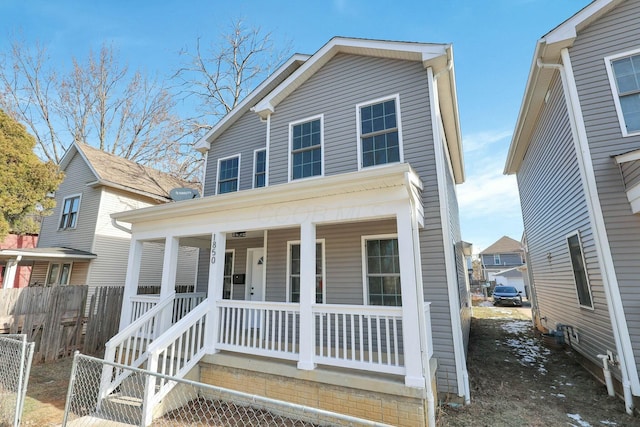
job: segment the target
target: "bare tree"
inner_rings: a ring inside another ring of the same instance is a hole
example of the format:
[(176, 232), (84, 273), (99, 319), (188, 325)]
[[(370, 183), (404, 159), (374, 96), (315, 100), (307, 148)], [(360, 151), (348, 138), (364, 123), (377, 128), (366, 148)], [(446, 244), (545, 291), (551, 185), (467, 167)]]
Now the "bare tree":
[(221, 35), (218, 41), (204, 46), (201, 39), (197, 39), (194, 50), (184, 49), (180, 53), (185, 59), (183, 66), (176, 72), (173, 78), (178, 84), (186, 98), (194, 98), (199, 115), (190, 119), (191, 130), (196, 132), (210, 128), (223, 116), (237, 106), (239, 102), (289, 56), (290, 48), (288, 42), (283, 48), (275, 48), (271, 32), (264, 32), (258, 27), (246, 26), (241, 19), (234, 20), (228, 32)]
[(127, 66), (120, 65), (117, 59), (117, 53), (112, 46), (104, 45), (96, 55), (92, 51), (84, 62), (71, 57), (72, 69), (64, 74), (53, 66), (44, 47), (40, 45), (30, 48), (19, 42), (14, 42), (10, 51), (0, 57), (0, 107), (26, 126), (37, 139), (37, 152), (41, 158), (58, 163), (73, 140), (80, 141), (116, 155), (188, 178), (194, 174), (199, 158), (184, 141), (186, 133), (181, 118), (176, 114), (174, 97), (164, 84), (137, 71), (130, 72)]

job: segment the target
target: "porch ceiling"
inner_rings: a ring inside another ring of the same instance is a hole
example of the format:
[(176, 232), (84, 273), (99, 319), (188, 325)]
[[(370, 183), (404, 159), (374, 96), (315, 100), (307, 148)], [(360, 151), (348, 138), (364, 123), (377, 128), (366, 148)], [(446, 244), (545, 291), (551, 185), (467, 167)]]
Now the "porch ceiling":
[(407, 188), (407, 200), (417, 190), (422, 190), (422, 183), (413, 169), (407, 163), (401, 163), (349, 173), (280, 184), (257, 189), (253, 189), (189, 200), (182, 201), (112, 214), (113, 219), (134, 224), (159, 220), (168, 220), (192, 215), (205, 214), (241, 209), (252, 209), (259, 211), (268, 205), (275, 205), (293, 201), (300, 202), (328, 197), (345, 195), (351, 197), (357, 193), (363, 193), (368, 191), (397, 188)]

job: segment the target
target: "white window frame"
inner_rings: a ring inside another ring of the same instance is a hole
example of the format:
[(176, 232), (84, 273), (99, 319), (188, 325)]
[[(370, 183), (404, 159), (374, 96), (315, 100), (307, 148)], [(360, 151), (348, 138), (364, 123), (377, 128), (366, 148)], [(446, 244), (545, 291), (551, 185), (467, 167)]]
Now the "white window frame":
[[(228, 301), (233, 300), (234, 292), (234, 287), (233, 278), (235, 270), (235, 264), (236, 258), (235, 253), (235, 249), (227, 249), (229, 250), (225, 250), (225, 259), (223, 260), (223, 264), (226, 260), (226, 255), (230, 253), (232, 254), (231, 266), (230, 285), (230, 295)], [(223, 293), (220, 298), (225, 300), (224, 295), (224, 280), (225, 276), (223, 271), (223, 284), (222, 289)], [(224, 270), (224, 264), (223, 266), (223, 270)]]
[[(591, 286), (587, 269), (587, 265), (585, 257), (584, 245), (583, 245), (579, 230), (575, 230), (565, 236), (565, 243), (567, 248), (569, 259), (569, 265), (571, 269), (571, 276), (573, 279), (574, 287), (576, 294), (576, 298), (580, 307), (589, 310), (594, 310), (594, 304)], [(590, 306), (584, 305), (581, 303), (578, 291), (578, 286), (576, 280), (575, 273), (571, 256), (571, 249), (569, 245), (569, 237), (577, 236), (579, 248), (580, 248), (586, 284), (591, 304)]]
[[(45, 278), (45, 286), (59, 286), (57, 285), (64, 286), (69, 285), (72, 273), (73, 267), (73, 262), (69, 261), (69, 262), (60, 261), (62, 262), (49, 262), (47, 272)], [(54, 283), (59, 281), (62, 271), (64, 265), (69, 265), (69, 272), (66, 283)], [(56, 279), (53, 283), (49, 281), (50, 277), (49, 278), (53, 265), (58, 265), (59, 267), (58, 273)]]
[(267, 151), (266, 147), (264, 148), (254, 149), (253, 160), (252, 188), (264, 188), (262, 187), (256, 187), (256, 177), (257, 169), (256, 171), (257, 161), (257, 155), (260, 151), (265, 153), (265, 170), (264, 175), (265, 179), (265, 183), (264, 187), (268, 187), (268, 160)]
[(396, 116), (398, 137), (399, 155), (399, 163), (404, 163), (404, 154), (402, 130), (402, 124), (400, 102), (400, 97), (399, 92), (395, 94), (356, 104), (356, 119), (357, 141), (357, 150), (358, 170), (382, 167), (396, 163), (386, 163), (381, 165), (363, 166), (362, 161), (362, 153), (361, 112), (361, 108), (364, 107), (385, 102), (394, 99), (396, 106)]
[(493, 264), (496, 265), (501, 265), (501, 258), (500, 254), (494, 254), (493, 257)]
[(361, 249), (362, 271), (363, 302), (363, 305), (371, 306), (369, 297), (368, 280), (368, 272), (367, 253), (366, 242), (369, 240), (381, 240), (398, 239), (398, 233), (391, 233), (389, 234), (367, 235), (361, 236)]
[(217, 159), (217, 163), (216, 178), (215, 193), (216, 195), (221, 194), (228, 194), (234, 192), (224, 193), (219, 193), (220, 174), (220, 170), (221, 162), (235, 158), (238, 158), (238, 169), (237, 184), (237, 188), (236, 192), (240, 191), (240, 187), (241, 165), (241, 152), (236, 154)]
[[(319, 114), (289, 123), (288, 146), (288, 182), (319, 178), (324, 176), (325, 170), (325, 158), (324, 135), (324, 114)], [(321, 161), (321, 174), (307, 177), (299, 178), (294, 180), (292, 176), (293, 158), (292, 148), (293, 136), (293, 127), (297, 125), (317, 120), (320, 119), (320, 139)]]
[[(60, 214), (58, 220), (58, 230), (70, 230), (77, 229), (80, 220), (79, 215), (81, 209), (82, 197), (82, 193), (73, 194), (65, 197), (64, 198), (61, 205)], [(78, 197), (78, 208), (76, 214), (76, 221), (74, 227), (61, 227), (61, 222), (64, 215), (64, 210), (65, 204), (68, 199), (72, 199)]]
[(623, 112), (621, 107), (620, 98), (615, 77), (615, 73), (611, 62), (628, 57), (640, 55), (640, 48), (612, 55), (611, 55), (604, 58), (605, 65), (610, 85), (612, 95), (618, 119), (619, 124), (623, 137), (638, 135), (640, 135), (640, 130), (629, 132), (627, 130)]
[[(291, 247), (296, 244), (301, 245), (301, 240), (293, 240), (291, 241), (287, 241), (287, 254), (286, 277), (286, 302), (291, 304)], [(326, 278), (326, 250), (325, 239), (324, 238), (320, 239), (316, 239), (316, 245), (321, 243), (322, 255), (322, 304), (326, 304), (326, 291), (327, 287)], [(314, 299), (313, 304), (318, 304)]]

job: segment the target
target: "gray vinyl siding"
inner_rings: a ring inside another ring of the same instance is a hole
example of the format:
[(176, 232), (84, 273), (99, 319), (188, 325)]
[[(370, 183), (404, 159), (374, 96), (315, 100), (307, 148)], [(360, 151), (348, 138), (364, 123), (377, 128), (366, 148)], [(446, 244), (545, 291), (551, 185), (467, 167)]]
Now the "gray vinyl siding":
[(234, 156), (240, 154), (239, 190), (251, 189), (253, 185), (253, 172), (254, 150), (260, 148), (266, 148), (266, 123), (260, 121), (258, 115), (248, 110), (235, 124), (228, 129), (215, 141), (211, 144), (211, 148), (208, 153), (204, 192), (204, 196), (208, 196), (216, 194), (216, 190), (218, 159)]
[[(599, 197), (616, 273), (636, 361), (636, 365), (640, 365), (640, 293), (637, 288), (640, 275), (640, 216), (631, 213), (618, 167), (610, 156), (640, 149), (640, 135), (622, 137), (603, 57), (636, 49), (640, 46), (640, 2), (626, 1), (579, 33), (570, 54), (586, 128)], [(611, 342), (607, 348), (615, 349)], [(598, 348), (601, 353), (606, 348)]]
[[(99, 208), (101, 190), (89, 187), (87, 183), (94, 182), (96, 178), (80, 155), (76, 153), (69, 163), (65, 171), (65, 178), (56, 192), (56, 205), (52, 214), (44, 218), (42, 225), (38, 242), (38, 247), (42, 248), (51, 247), (66, 247), (91, 252), (97, 215)], [(82, 194), (76, 229), (58, 230), (64, 198), (76, 194)]]
[(623, 175), (625, 187), (628, 189), (640, 184), (640, 160), (636, 161), (626, 162), (620, 165), (621, 171)]
[[(615, 349), (592, 231), (587, 208), (560, 78), (556, 72), (550, 91), (550, 97), (542, 112), (521, 168), (517, 175), (528, 248), (533, 282), (540, 313), (544, 326), (555, 330), (558, 323), (574, 326), (579, 335), (579, 343), (573, 343), (573, 347), (596, 362), (595, 355), (610, 349)], [(592, 293), (593, 310), (580, 308), (566, 237), (574, 231), (579, 231), (586, 264), (586, 269)]]
[(487, 267), (498, 266), (517, 266), (523, 264), (522, 259), (522, 255), (518, 253), (508, 253), (504, 254), (502, 253), (496, 255), (500, 255), (500, 264), (494, 264), (494, 254), (481, 254), (483, 264)]

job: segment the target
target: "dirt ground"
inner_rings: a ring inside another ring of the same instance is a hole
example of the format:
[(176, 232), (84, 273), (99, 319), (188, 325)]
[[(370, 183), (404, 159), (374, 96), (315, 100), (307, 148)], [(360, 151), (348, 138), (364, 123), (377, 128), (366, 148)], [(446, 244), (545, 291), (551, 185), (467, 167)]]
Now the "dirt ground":
[(640, 425), (640, 418), (632, 418), (625, 413), (623, 401), (608, 396), (605, 387), (580, 366), (571, 351), (546, 349), (533, 333), (530, 320), (530, 309), (522, 309), (498, 307), (474, 307), (468, 357), (468, 367), (471, 391), (471, 404), (467, 406), (442, 406), (437, 421), (438, 427), (469, 426), (501, 427), (506, 426), (574, 426), (578, 427), (615, 426), (620, 427)]
[[(605, 426), (623, 427), (640, 425), (640, 418), (631, 418), (624, 411), (623, 401), (607, 396), (606, 387), (598, 382), (578, 364), (571, 352), (547, 349), (533, 334), (530, 321), (530, 309), (484, 307), (474, 307), (469, 348), (468, 365), (472, 403), (467, 406), (441, 405), (438, 416), (438, 427), (470, 426), (479, 427), (502, 427), (529, 426), (533, 427), (562, 426), (590, 427)], [(72, 363), (72, 359), (68, 358), (52, 364), (32, 366), (22, 426), (56, 426), (61, 424)]]

